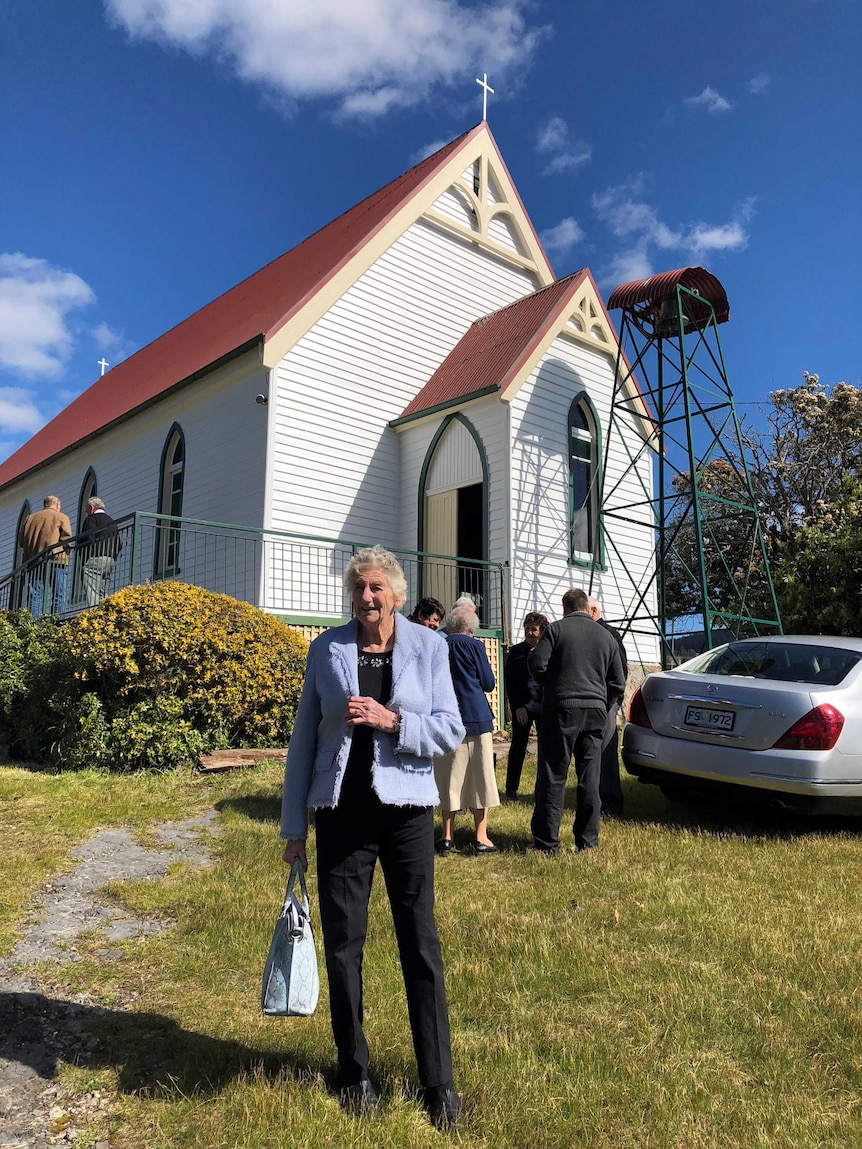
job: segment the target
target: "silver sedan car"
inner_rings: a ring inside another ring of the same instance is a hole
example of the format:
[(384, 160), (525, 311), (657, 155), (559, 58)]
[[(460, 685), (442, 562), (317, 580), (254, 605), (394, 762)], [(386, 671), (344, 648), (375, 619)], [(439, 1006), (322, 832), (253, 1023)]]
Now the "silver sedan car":
[(807, 810), (862, 815), (862, 639), (803, 636), (785, 636), (735, 641), (706, 652), (672, 670), (649, 674), (633, 697), (624, 734), (622, 756), (627, 770), (644, 782), (657, 783), (669, 797), (694, 791), (742, 795)]

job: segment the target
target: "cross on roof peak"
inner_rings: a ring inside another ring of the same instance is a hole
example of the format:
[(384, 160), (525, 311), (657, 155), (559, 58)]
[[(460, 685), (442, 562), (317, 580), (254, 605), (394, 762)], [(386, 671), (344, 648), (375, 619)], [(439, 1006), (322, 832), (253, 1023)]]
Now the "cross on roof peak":
[(483, 88), (483, 109), (482, 120), (484, 123), (487, 119), (487, 101), (488, 93), (495, 94), (495, 90), (488, 84), (487, 79), (488, 81), (487, 73), (483, 73), (483, 77), (480, 81), (477, 77), (475, 82), (481, 87)]

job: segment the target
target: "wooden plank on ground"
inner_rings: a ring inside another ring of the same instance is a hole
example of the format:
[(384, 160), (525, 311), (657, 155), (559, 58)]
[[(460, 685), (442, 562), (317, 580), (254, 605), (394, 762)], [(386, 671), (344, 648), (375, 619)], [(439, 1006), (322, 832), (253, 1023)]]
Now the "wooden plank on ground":
[(266, 749), (230, 749), (217, 751), (200, 756), (198, 766), (202, 772), (220, 772), (253, 765), (262, 761), (277, 759), (284, 760), (287, 750), (283, 748), (268, 748)]

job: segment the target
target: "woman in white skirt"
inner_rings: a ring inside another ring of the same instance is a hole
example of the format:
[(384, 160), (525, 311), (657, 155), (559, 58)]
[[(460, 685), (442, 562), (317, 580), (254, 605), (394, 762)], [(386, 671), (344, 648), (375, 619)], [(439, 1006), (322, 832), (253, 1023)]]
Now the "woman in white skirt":
[(473, 814), (475, 829), (471, 849), (477, 855), (492, 853), (498, 848), (489, 840), (487, 827), (488, 809), (500, 804), (494, 769), (492, 735), (494, 720), (486, 695), (496, 684), (483, 642), (473, 636), (480, 623), (473, 604), (459, 599), (444, 621), (453, 684), (466, 734), (464, 741), (456, 751), (434, 760), (434, 768), (442, 809), (443, 835), (436, 845), (437, 854), (445, 856), (454, 851), (453, 830), (455, 812), (469, 808)]

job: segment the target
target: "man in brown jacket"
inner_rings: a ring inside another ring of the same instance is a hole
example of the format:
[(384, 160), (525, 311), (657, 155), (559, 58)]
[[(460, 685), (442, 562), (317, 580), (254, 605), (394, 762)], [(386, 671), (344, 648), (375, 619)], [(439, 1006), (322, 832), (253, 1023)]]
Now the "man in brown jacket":
[[(36, 566), (30, 575), (29, 584), (30, 609), (34, 619), (39, 619), (47, 602), (47, 595), (52, 593), (52, 609), (54, 614), (60, 615), (65, 611), (67, 571), (69, 558), (68, 546), (61, 545), (72, 536), (70, 519), (61, 510), (60, 499), (52, 494), (43, 499), (43, 510), (30, 514), (21, 527), (19, 541), (25, 563), (35, 558), (47, 548), (54, 548), (52, 553)], [(45, 581), (46, 572), (50, 584), (46, 590)]]

